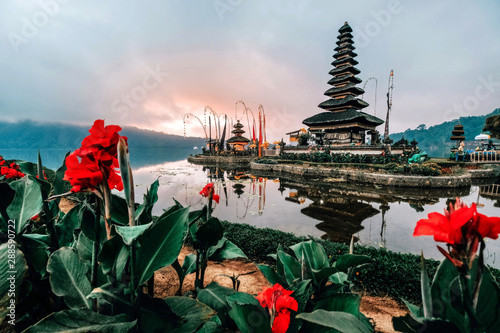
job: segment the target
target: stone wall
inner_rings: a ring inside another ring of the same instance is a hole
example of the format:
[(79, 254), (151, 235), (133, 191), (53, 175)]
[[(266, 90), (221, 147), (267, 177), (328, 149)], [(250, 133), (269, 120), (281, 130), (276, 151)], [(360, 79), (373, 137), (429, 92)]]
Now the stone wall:
[(362, 170), (350, 170), (317, 166), (277, 164), (258, 164), (253, 162), (250, 164), (251, 170), (256, 170), (270, 172), (294, 174), (306, 177), (314, 177), (335, 178), (347, 181), (376, 184), (387, 186), (415, 187), (426, 188), (446, 188), (467, 187), (471, 185), (471, 179), (484, 178), (490, 178), (494, 175), (492, 170), (475, 170), (459, 176), (419, 176), (399, 175), (375, 173), (366, 172)]

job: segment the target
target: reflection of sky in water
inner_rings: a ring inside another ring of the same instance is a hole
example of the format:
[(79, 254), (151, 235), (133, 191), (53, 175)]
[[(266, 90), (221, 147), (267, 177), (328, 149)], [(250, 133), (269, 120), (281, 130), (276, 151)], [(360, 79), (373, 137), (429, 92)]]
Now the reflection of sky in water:
[[(432, 237), (411, 237), (417, 220), (427, 217), (430, 212), (443, 212), (448, 196), (444, 194), (436, 194), (435, 200), (426, 196), (430, 194), (421, 194), (419, 199), (410, 199), (408, 195), (401, 195), (383, 208), (374, 191), (363, 198), (353, 196), (352, 192), (335, 190), (336, 184), (318, 191), (305, 184), (295, 183), (289, 184), (286, 180), (250, 178), (234, 179), (234, 175), (223, 172), (223, 176), (212, 174), (212, 180), (220, 197), (220, 203), (215, 207), (214, 215), (220, 219), (262, 227), (267, 227), (293, 233), (298, 235), (337, 239), (349, 239), (352, 232), (359, 239), (359, 243), (376, 247), (384, 246), (394, 251), (418, 254), (423, 248), (425, 257), (442, 258)], [(163, 209), (173, 205), (173, 198), (185, 205), (190, 205), (194, 209), (200, 209), (206, 201), (198, 192), (210, 181), (208, 169), (204, 171), (202, 166), (191, 165), (186, 160), (140, 168), (133, 171), (136, 185), (136, 199), (140, 203), (147, 188), (158, 176), (160, 181), (159, 200), (153, 211), (155, 215), (160, 215)], [(467, 204), (478, 202), (485, 207), (478, 207), (479, 212), (488, 216), (500, 216), (500, 209), (494, 206), (495, 201), (478, 195), (479, 187), (472, 187), (470, 191), (461, 189), (460, 195)], [(495, 253), (500, 251), (500, 241), (487, 240), (486, 254), (488, 263), (500, 268), (500, 260), (495, 260)], [(382, 234), (382, 210), (384, 210), (385, 229)], [(386, 195), (383, 188), (378, 197)], [(343, 229), (348, 234), (338, 235)], [(357, 191), (364, 192), (358, 188), (352, 187)]]

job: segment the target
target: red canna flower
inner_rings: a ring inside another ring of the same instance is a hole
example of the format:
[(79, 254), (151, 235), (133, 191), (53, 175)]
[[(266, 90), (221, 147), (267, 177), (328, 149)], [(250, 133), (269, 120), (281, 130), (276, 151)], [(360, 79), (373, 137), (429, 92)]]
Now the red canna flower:
[(119, 165), (117, 157), (117, 145), (121, 136), (117, 133), (122, 129), (118, 126), (110, 125), (104, 127), (104, 120), (96, 120), (89, 131), (90, 135), (85, 138), (82, 142), (82, 146), (68, 157), (66, 164), (67, 168), (64, 179), (69, 180), (73, 187), (71, 192), (78, 192), (86, 190), (99, 191), (99, 185), (105, 181), (110, 189), (123, 190), (123, 184), (120, 176), (117, 171)]
[(445, 210), (445, 214), (431, 213), (428, 215), (429, 219), (421, 219), (417, 223), (413, 236), (418, 236), (429, 235), (434, 236), (434, 241), (447, 243), (449, 250), (448, 252), (438, 246), (438, 249), (451, 261), (458, 267), (462, 267), (466, 262), (470, 267), (477, 253), (479, 243), (486, 237), (494, 239), (497, 239), (500, 232), (500, 218), (496, 217), (488, 217), (477, 212), (476, 206), (474, 203), (469, 207), (462, 202), (458, 197), (454, 205), (450, 203), (449, 210)]
[(210, 183), (206, 185), (205, 186), (199, 193), (200, 194), (204, 197), (210, 198), (217, 202), (218, 204), (219, 202), (219, 195), (215, 194), (213, 194), (214, 190), (214, 188), (213, 190), (214, 184), (212, 183)]
[(278, 283), (271, 287), (263, 287), (263, 291), (257, 295), (257, 299), (260, 303), (262, 307), (267, 308), (271, 317), (270, 324), (273, 333), (285, 333), (289, 327), (290, 321), (290, 310), (297, 311), (298, 309), (298, 302), (290, 295), (294, 292), (285, 289)]
[(19, 164), (18, 166), (15, 162), (11, 162), (8, 166), (6, 161), (0, 156), (0, 176), (5, 176), (6, 179), (12, 179), (21, 178), (25, 176), (25, 174), (20, 171)]
[(84, 190), (88, 190), (95, 191), (102, 182), (104, 177), (102, 172), (97, 163), (91, 160), (86, 156), (79, 158), (76, 151), (75, 151), (66, 158), (66, 163), (67, 169), (65, 173), (64, 180), (68, 180), (72, 186), (71, 192), (80, 192)]

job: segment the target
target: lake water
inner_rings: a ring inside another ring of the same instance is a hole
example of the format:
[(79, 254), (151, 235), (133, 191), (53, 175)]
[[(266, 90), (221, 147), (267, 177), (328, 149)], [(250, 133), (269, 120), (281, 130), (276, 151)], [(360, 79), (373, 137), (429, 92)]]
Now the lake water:
[[(185, 158), (194, 151), (167, 150), (163, 152), (143, 150), (130, 152), (136, 190), (136, 202), (142, 202), (142, 197), (151, 183), (159, 178), (160, 186), (158, 193), (159, 201), (155, 206), (153, 213), (159, 216), (164, 209), (174, 204), (174, 198), (182, 204), (199, 209), (207, 202), (199, 193), (207, 182), (214, 182), (216, 193), (220, 195), (220, 203), (215, 206), (214, 215), (220, 219), (262, 227), (267, 227), (305, 236), (309, 235), (347, 243), (354, 234), (357, 243), (377, 247), (384, 247), (394, 251), (418, 254), (423, 249), (425, 257), (442, 258), (432, 237), (412, 237), (416, 222), (432, 212), (443, 212), (447, 199), (459, 197), (468, 204), (477, 203), (479, 213), (489, 216), (500, 216), (500, 198), (485, 194), (485, 187), (478, 186), (462, 189), (438, 190), (391, 188), (337, 182), (323, 183), (295, 178), (289, 178), (266, 174), (253, 174), (243, 169), (225, 169), (192, 165)], [(500, 240), (486, 239), (486, 262), (500, 269), (500, 258), (495, 257), (500, 254)], [(41, 151), (43, 162), (47, 167), (56, 168), (61, 164), (66, 151)], [(0, 154), (7, 159), (20, 159), (36, 161), (36, 151), (0, 150)]]

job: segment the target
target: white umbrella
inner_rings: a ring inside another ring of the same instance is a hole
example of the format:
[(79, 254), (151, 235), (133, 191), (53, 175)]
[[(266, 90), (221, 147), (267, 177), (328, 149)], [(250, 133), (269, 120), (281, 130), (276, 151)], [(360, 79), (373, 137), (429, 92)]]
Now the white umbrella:
[(479, 134), (481, 135), (477, 135), (475, 138), (475, 140), (483, 140), (490, 139), (490, 135), (484, 134)]

